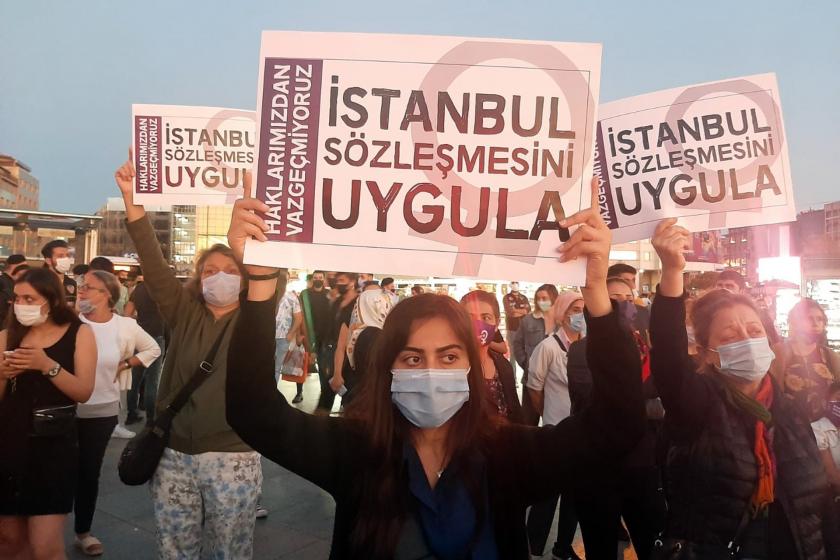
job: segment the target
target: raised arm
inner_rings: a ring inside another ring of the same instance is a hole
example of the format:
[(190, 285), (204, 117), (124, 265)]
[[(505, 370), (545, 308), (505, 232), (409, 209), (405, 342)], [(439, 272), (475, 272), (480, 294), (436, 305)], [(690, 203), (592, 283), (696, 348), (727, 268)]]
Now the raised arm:
[(592, 404), (580, 414), (570, 417), (556, 425), (537, 429), (516, 427), (505, 428), (504, 452), (522, 458), (514, 483), (519, 485), (523, 498), (529, 503), (573, 485), (596, 472), (633, 448), (644, 433), (645, 423), (639, 352), (630, 331), (621, 326), (617, 309), (609, 299), (606, 282), (611, 236), (598, 211), (597, 202), (598, 183), (594, 178), (591, 184), (593, 206), (568, 218), (561, 226), (581, 225), (560, 250), (563, 262), (578, 258), (587, 258), (586, 285), (582, 290), (585, 303), (588, 329), (587, 356), (593, 379)]
[[(278, 391), (274, 380), (275, 310), (276, 279), (259, 279), (254, 276), (273, 275), (278, 269), (254, 266), (246, 266), (250, 278), (247, 302), (243, 304), (232, 337), (228, 354), (226, 389), (226, 420), (246, 443), (269, 459), (315, 484), (334, 495), (348, 487), (340, 482), (342, 465), (347, 463), (341, 451), (350, 448), (349, 431), (344, 420), (322, 416), (309, 415), (290, 406), (283, 395)], [(245, 241), (250, 235), (264, 241), (265, 224), (252, 211), (268, 211), (262, 202), (244, 198), (236, 203), (228, 236), (229, 244), (239, 259), (243, 254)]]
[(135, 174), (132, 151), (129, 147), (129, 158), (115, 173), (115, 180), (122, 194), (126, 209), (126, 228), (135, 245), (143, 271), (145, 282), (150, 295), (156, 302), (164, 318), (170, 327), (174, 327), (179, 317), (183, 315), (184, 306), (201, 304), (188, 295), (163, 256), (159, 242), (149, 221), (143, 206), (133, 203), (133, 181)]
[(686, 314), (683, 294), (684, 290), (683, 275), (685, 260), (683, 252), (688, 246), (689, 232), (676, 224), (676, 219), (666, 219), (657, 226), (652, 242), (662, 262), (662, 276), (657, 295), (652, 306), (650, 332), (652, 341), (651, 358), (651, 373), (665, 409), (667, 420), (678, 428), (691, 430), (703, 425), (707, 407), (714, 395), (710, 394), (712, 388), (696, 371), (688, 352), (688, 343), (685, 325)]

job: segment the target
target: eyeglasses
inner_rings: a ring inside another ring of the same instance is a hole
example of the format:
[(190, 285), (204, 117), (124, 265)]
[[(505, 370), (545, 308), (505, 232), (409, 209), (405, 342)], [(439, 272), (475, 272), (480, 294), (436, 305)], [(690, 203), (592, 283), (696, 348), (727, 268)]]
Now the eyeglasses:
[(101, 293), (106, 293), (108, 292), (104, 289), (93, 287), (89, 285), (85, 284), (80, 284), (78, 287), (78, 292), (81, 293), (85, 293), (89, 291), (97, 291)]

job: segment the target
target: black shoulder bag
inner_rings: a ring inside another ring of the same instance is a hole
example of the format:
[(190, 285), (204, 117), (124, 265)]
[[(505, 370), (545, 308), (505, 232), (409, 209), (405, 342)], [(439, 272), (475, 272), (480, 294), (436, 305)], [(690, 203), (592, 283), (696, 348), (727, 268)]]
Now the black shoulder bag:
[(181, 388), (172, 401), (154, 421), (152, 425), (148, 426), (140, 433), (129, 441), (122, 452), (118, 464), (119, 479), (126, 485), (134, 486), (144, 484), (150, 480), (154, 474), (168, 442), (174, 418), (187, 402), (191, 396), (214, 371), (213, 363), (220, 345), (233, 319), (231, 319), (218, 336), (206, 357), (199, 365), (196, 371), (186, 384)]

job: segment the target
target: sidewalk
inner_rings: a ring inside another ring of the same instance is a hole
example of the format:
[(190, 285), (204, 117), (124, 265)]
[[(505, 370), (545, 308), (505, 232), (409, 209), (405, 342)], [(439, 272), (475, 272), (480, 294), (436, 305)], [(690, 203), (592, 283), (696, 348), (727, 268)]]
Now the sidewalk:
[[(328, 559), (333, 524), (334, 504), (330, 496), (315, 486), (269, 461), (263, 459), (264, 482), (261, 504), (269, 510), (269, 518), (257, 520), (254, 541), (254, 558), (260, 560), (324, 560)], [(103, 466), (97, 510), (93, 525), (93, 534), (103, 542), (105, 553), (102, 558), (133, 560), (155, 560), (157, 556), (152, 502), (148, 487), (127, 487), (118, 480), (116, 468), (120, 453), (127, 440), (111, 439)], [(314, 410), (320, 390), (317, 377), (311, 375), (305, 386), (305, 400), (298, 407), (308, 412)], [(73, 547), (73, 523), (71, 514), (65, 529), (68, 557), (72, 559), (87, 558)], [(294, 396), (295, 385), (283, 382), (283, 392), (289, 400)], [(578, 537), (574, 547), (583, 558), (582, 546)], [(140, 424), (129, 426), (134, 431), (139, 430)], [(550, 551), (542, 558), (551, 559)], [(548, 542), (553, 542), (554, 528)], [(628, 560), (635, 556), (625, 555)]]

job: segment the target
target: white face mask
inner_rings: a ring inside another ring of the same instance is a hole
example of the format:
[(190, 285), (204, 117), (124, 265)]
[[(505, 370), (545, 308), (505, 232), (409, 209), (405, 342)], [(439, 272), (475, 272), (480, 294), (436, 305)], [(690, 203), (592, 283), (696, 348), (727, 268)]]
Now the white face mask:
[(469, 398), (468, 369), (442, 369), (406, 370), (394, 369), (391, 388), (392, 400), (406, 419), (419, 428), (433, 428), (441, 426), (454, 416)]
[(55, 267), (56, 271), (62, 274), (66, 274), (68, 272), (72, 269), (74, 263), (74, 259), (67, 257), (61, 257), (56, 259), (55, 260)]
[(732, 343), (719, 346), (714, 350), (720, 356), (720, 371), (725, 374), (740, 378), (749, 381), (757, 381), (766, 375), (775, 356), (766, 337), (760, 338), (750, 338)]
[(34, 304), (35, 305), (19, 304), (14, 304), (14, 314), (19, 323), (25, 326), (36, 326), (46, 322), (48, 315), (42, 313), (41, 309), (42, 305)]
[(93, 304), (90, 300), (84, 299), (79, 299), (78, 303), (79, 311), (84, 314), (88, 314), (92, 313), (96, 310), (97, 306)]
[(202, 280), (202, 291), (205, 301), (210, 304), (220, 307), (225, 307), (234, 303), (238, 300), (241, 289), (241, 278), (239, 275), (229, 274), (221, 271)]

